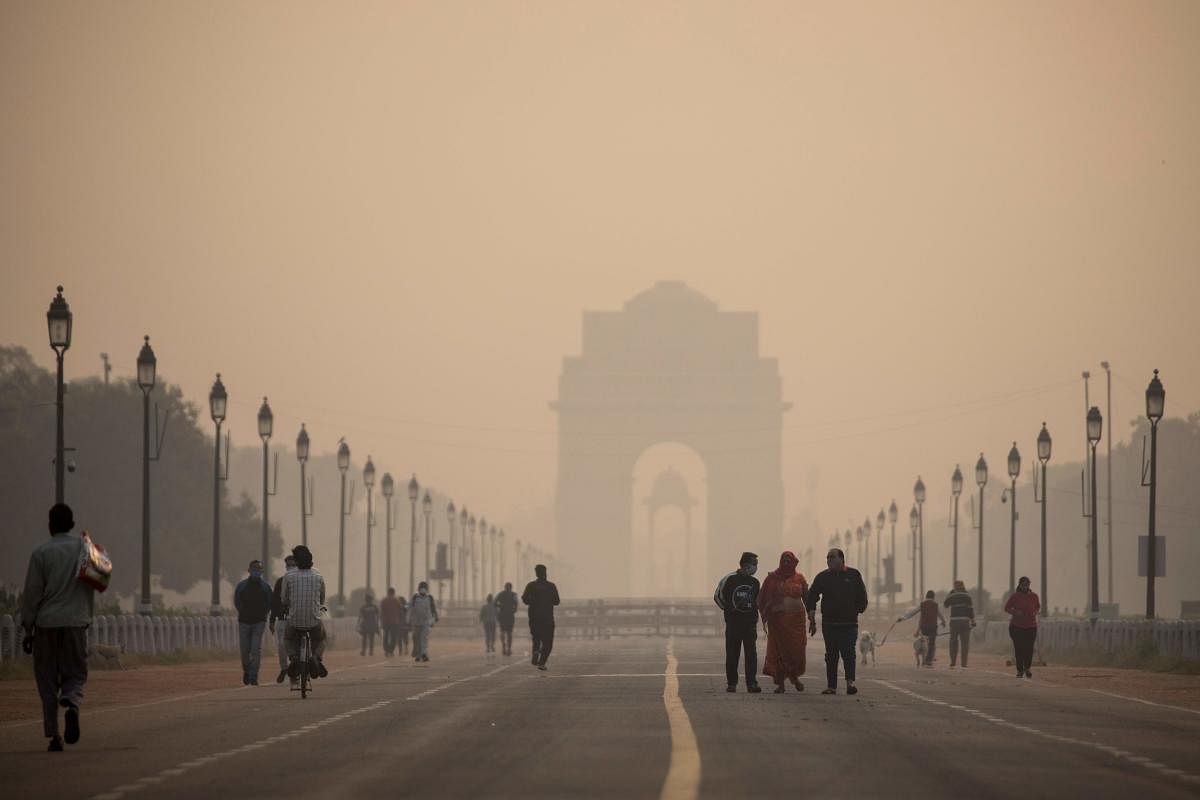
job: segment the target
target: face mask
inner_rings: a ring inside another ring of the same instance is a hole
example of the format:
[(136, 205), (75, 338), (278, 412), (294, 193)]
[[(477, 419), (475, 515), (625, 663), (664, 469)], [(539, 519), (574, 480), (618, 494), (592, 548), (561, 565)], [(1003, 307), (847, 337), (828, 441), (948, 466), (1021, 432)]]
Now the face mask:
[(747, 564), (742, 567), (744, 572), (748, 575), (754, 575), (757, 570), (757, 564)]
[(419, 595), (423, 596), (427, 595), (427, 590), (423, 588), (419, 590)]
[(263, 571), (259, 570), (251, 570), (250, 573), (251, 577), (255, 577), (256, 578), (261, 577)]
[(844, 560), (839, 558), (835, 558), (833, 559), (829, 559), (827, 563), (828, 563), (830, 569), (835, 570), (840, 570), (844, 564)]

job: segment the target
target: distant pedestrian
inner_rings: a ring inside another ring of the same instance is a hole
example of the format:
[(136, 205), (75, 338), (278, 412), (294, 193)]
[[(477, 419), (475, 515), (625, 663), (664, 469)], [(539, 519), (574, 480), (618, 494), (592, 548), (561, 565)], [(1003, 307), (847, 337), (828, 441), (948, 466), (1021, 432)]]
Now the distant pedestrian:
[(369, 654), (373, 656), (375, 638), (379, 631), (380, 612), (374, 601), (372, 593), (366, 592), (364, 602), (360, 609), (356, 627), (360, 634), (362, 643), (360, 655), (364, 656)]
[(93, 617), (94, 588), (77, 578), (83, 542), (80, 537), (70, 535), (74, 522), (72, 510), (66, 504), (56, 504), (49, 510), (48, 521), (49, 539), (34, 549), (29, 560), (21, 602), (21, 622), (24, 632), (22, 645), (25, 653), (32, 653), (37, 688), (42, 703), (44, 736), (49, 739), (48, 751), (62, 751), (64, 738), (60, 738), (57, 717), (59, 706), (65, 708), (65, 742), (75, 744), (80, 738), (79, 712), (87, 679), (87, 629)]
[(428, 662), (428, 642), (431, 629), (438, 619), (438, 615), (434, 598), (429, 594), (427, 582), (421, 581), (418, 585), (418, 592), (413, 597), (408, 609), (408, 619), (413, 635), (413, 642), (412, 651), (415, 662)]
[(547, 668), (547, 662), (553, 647), (555, 628), (554, 607), (560, 604), (560, 598), (556, 585), (547, 580), (547, 567), (539, 563), (535, 568), (535, 580), (527, 584), (521, 598), (523, 603), (528, 607), (528, 616), (532, 642), (532, 664), (544, 672)]
[(498, 593), (495, 602), (503, 655), (512, 656), (512, 649), (513, 631), (515, 623), (515, 616), (519, 603), (519, 598), (512, 589), (512, 582), (506, 582), (504, 590)]
[(408, 615), (408, 601), (404, 596), (398, 597), (400, 620), (398, 631), (397, 651), (399, 655), (405, 655), (411, 651), (410, 640), (410, 634), (412, 629)]
[[(280, 576), (276, 581), (273, 588), (271, 610), (268, 627), (270, 632), (276, 637), (277, 655), (281, 671), (287, 670), (288, 660), (286, 645), (286, 629), (287, 609), (283, 606), (282, 597), (282, 587), (285, 575), (291, 573), (297, 569), (295, 556), (289, 554), (285, 558), (285, 574)], [(292, 679), (291, 684), (293, 688), (299, 688), (299, 679)]]
[(809, 616), (809, 634), (816, 635), (816, 603), (821, 601), (822, 631), (826, 649), (827, 687), (821, 694), (836, 695), (838, 660), (842, 662), (848, 695), (859, 693), (855, 685), (856, 669), (855, 645), (858, 638), (858, 616), (866, 610), (868, 603), (867, 591), (860, 572), (846, 565), (844, 551), (833, 547), (827, 554), (827, 569), (818, 574), (809, 589), (806, 605)]
[(485, 603), (481, 608), (479, 618), (484, 630), (485, 644), (485, 653), (494, 653), (497, 623), (497, 611), (494, 598), (492, 594), (488, 594), (486, 598)]
[(785, 551), (780, 558), (779, 569), (768, 574), (761, 588), (757, 603), (768, 638), (767, 648), (762, 674), (772, 676), (776, 685), (775, 693), (785, 693), (785, 681), (791, 681), (798, 692), (805, 688), (798, 678), (806, 672), (807, 618), (804, 602), (808, 587), (806, 578), (796, 570), (798, 559), (791, 551)]
[(397, 598), (394, 586), (387, 589), (387, 596), (381, 600), (379, 607), (382, 632), (382, 643), (385, 657), (393, 657), (399, 643), (400, 629), (403, 621), (404, 611), (402, 598)]
[(974, 610), (971, 595), (966, 591), (964, 581), (954, 580), (954, 590), (948, 594), (943, 603), (944, 606), (950, 609), (950, 638), (949, 643), (950, 667), (954, 669), (961, 646), (961, 668), (967, 668), (971, 635), (971, 631), (975, 626)]
[(248, 576), (237, 585), (234, 594), (234, 604), (238, 613), (240, 650), (243, 669), (243, 685), (257, 685), (261, 656), (261, 649), (268, 616), (271, 610), (273, 590), (263, 577), (263, 563), (257, 559), (251, 561), (248, 567)]
[(931, 668), (934, 659), (939, 626), (945, 627), (946, 623), (937, 604), (934, 591), (930, 590), (926, 594), (925, 599), (917, 606), (907, 612), (899, 618), (898, 622), (918, 616), (918, 627), (916, 635), (924, 638), (923, 660), (921, 665)]
[(1005, 605), (1005, 612), (1011, 615), (1009, 632), (1014, 646), (1014, 657), (1017, 677), (1032, 678), (1030, 668), (1032, 664), (1034, 648), (1037, 636), (1037, 622), (1040, 609), (1040, 600), (1037, 594), (1031, 591), (1029, 577), (1021, 577), (1015, 592), (1011, 595)]
[(754, 576), (758, 566), (758, 556), (751, 552), (743, 552), (739, 560), (739, 569), (724, 576), (718, 584), (714, 593), (714, 601), (723, 611), (725, 626), (727, 692), (737, 692), (739, 658), (744, 655), (744, 671), (747, 693), (761, 693), (757, 680), (757, 657), (756, 646), (758, 615), (757, 602), (761, 584)]

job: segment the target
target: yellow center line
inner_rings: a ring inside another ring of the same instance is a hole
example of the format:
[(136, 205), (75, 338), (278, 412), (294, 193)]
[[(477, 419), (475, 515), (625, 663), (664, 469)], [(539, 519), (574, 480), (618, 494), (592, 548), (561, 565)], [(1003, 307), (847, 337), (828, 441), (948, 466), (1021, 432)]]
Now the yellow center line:
[(694, 800), (698, 795), (701, 777), (701, 761), (696, 738), (686, 710), (679, 695), (678, 663), (674, 654), (673, 637), (668, 640), (667, 661), (663, 699), (669, 723), (671, 739), (671, 751), (669, 768), (660, 793), (660, 800)]

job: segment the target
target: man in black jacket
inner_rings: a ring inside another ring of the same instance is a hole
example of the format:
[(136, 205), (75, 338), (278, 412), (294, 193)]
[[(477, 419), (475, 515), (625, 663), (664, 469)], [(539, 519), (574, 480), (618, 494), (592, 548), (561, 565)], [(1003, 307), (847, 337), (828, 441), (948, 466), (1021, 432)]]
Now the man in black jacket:
[(757, 604), (760, 582), (753, 576), (757, 569), (759, 559), (755, 553), (743, 552), (739, 562), (739, 569), (727, 575), (719, 582), (714, 593), (714, 601), (723, 610), (726, 627), (726, 654), (727, 692), (736, 692), (739, 657), (744, 649), (745, 682), (749, 693), (762, 692), (757, 682), (757, 664), (756, 641), (758, 615)]
[(552, 650), (555, 627), (553, 608), (560, 603), (558, 591), (554, 583), (547, 581), (547, 567), (539, 563), (535, 568), (536, 580), (528, 583), (522, 595), (522, 602), (528, 606), (528, 615), (532, 641), (532, 664), (544, 672), (547, 668), (546, 662)]
[(516, 612), (518, 607), (518, 597), (512, 590), (512, 582), (506, 582), (504, 590), (498, 593), (495, 600), (495, 605), (497, 612), (497, 620), (500, 628), (502, 649), (503, 655), (512, 656), (512, 638)]
[(843, 551), (834, 547), (827, 555), (828, 568), (817, 575), (810, 588), (805, 602), (809, 616), (809, 634), (815, 636), (816, 628), (815, 612), (817, 601), (821, 600), (822, 630), (826, 651), (827, 687), (821, 694), (836, 694), (838, 658), (842, 660), (847, 686), (847, 694), (857, 694), (855, 683), (855, 645), (858, 635), (858, 615), (866, 610), (868, 602), (867, 591), (860, 572), (846, 565)]

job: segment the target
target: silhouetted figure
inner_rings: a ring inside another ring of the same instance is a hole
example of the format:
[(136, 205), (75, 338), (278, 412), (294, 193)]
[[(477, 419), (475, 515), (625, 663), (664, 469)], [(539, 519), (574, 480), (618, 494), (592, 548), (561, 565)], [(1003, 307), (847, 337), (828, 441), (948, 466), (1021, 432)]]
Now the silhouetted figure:
[(421, 581), (418, 585), (418, 592), (413, 596), (408, 609), (408, 620), (413, 632), (413, 645), (412, 650), (414, 661), (423, 662), (428, 662), (428, 642), (431, 629), (438, 619), (438, 615), (434, 598), (429, 594), (427, 581)]
[(547, 567), (539, 563), (535, 568), (536, 579), (526, 585), (521, 600), (528, 608), (528, 616), (532, 642), (532, 664), (542, 671), (547, 669), (546, 663), (552, 650), (555, 630), (554, 607), (560, 604), (560, 599), (556, 585), (547, 580)]
[(498, 593), (495, 602), (502, 647), (502, 655), (512, 656), (512, 640), (515, 621), (515, 616), (519, 603), (519, 598), (512, 590), (512, 582), (506, 582), (504, 590)]
[(50, 740), (48, 751), (63, 751), (63, 740), (59, 735), (57, 713), (60, 706), (65, 708), (65, 742), (73, 745), (80, 737), (79, 711), (87, 678), (87, 628), (93, 617), (94, 589), (77, 578), (83, 542), (80, 537), (70, 535), (74, 522), (72, 510), (66, 504), (56, 504), (49, 510), (48, 527), (51, 538), (37, 547), (30, 556), (22, 597), (21, 623), (25, 630), (22, 645), (26, 653), (32, 653), (37, 688), (42, 702), (44, 735)]
[(304, 545), (298, 545), (291, 550), (297, 565), (296, 571), (285, 574), (281, 595), (283, 604), (287, 611), (287, 627), (285, 638), (289, 659), (288, 669), (280, 672), (276, 680), (281, 684), (286, 675), (294, 679), (300, 678), (300, 640), (303, 632), (308, 632), (313, 651), (312, 655), (316, 662), (313, 677), (325, 677), (328, 673), (322, 661), (326, 643), (322, 619), (325, 614), (325, 582), (320, 572), (313, 567), (313, 557), (310, 550)]
[(362, 643), (360, 655), (373, 655), (375, 637), (379, 631), (379, 619), (380, 615), (379, 608), (375, 605), (372, 594), (368, 592), (365, 596), (365, 601), (360, 610), (356, 626), (361, 637)]
[(398, 597), (400, 613), (400, 622), (397, 647), (398, 654), (403, 655), (411, 652), (410, 641), (411, 625), (408, 618), (408, 603), (406, 597)]
[(382, 632), (382, 641), (385, 657), (391, 657), (395, 652), (399, 643), (400, 631), (404, 616), (403, 598), (397, 598), (394, 586), (387, 589), (387, 596), (381, 600), (379, 607)]
[[(282, 587), (284, 575), (276, 579), (272, 594), (272, 606), (268, 624), (269, 630), (276, 638), (277, 655), (281, 672), (287, 669), (288, 659), (285, 639), (287, 611), (282, 602)], [(289, 554), (285, 558), (285, 575), (297, 569), (295, 557)], [(290, 682), (293, 688), (299, 688), (299, 681), (294, 679)]]
[(489, 593), (485, 599), (485, 603), (481, 608), (479, 616), (479, 620), (483, 626), (485, 639), (485, 653), (494, 653), (497, 622), (497, 611), (493, 595)]
[(901, 616), (897, 622), (917, 616), (918, 622), (917, 635), (924, 638), (924, 644), (922, 666), (931, 667), (934, 659), (939, 626), (944, 627), (946, 623), (936, 602), (935, 593), (930, 589), (921, 603)]
[(727, 692), (736, 692), (739, 657), (744, 653), (745, 681), (748, 693), (762, 692), (757, 682), (757, 654), (756, 647), (758, 612), (757, 603), (760, 586), (758, 579), (753, 577), (758, 567), (758, 555), (744, 551), (739, 561), (739, 569), (725, 576), (718, 584), (714, 593), (714, 601), (723, 611), (725, 624)]
[(1014, 658), (1017, 677), (1032, 678), (1031, 668), (1033, 658), (1034, 646), (1037, 636), (1038, 615), (1040, 611), (1040, 600), (1037, 594), (1031, 591), (1029, 578), (1024, 576), (1019, 579), (1016, 591), (1011, 595), (1005, 605), (1005, 612), (1011, 615), (1009, 632), (1014, 646)]
[(238, 613), (240, 650), (244, 685), (257, 685), (261, 658), (261, 647), (268, 616), (271, 610), (273, 594), (272, 588), (263, 577), (263, 563), (256, 559), (248, 564), (248, 577), (239, 582), (234, 593), (234, 604)]
[(821, 694), (836, 694), (838, 660), (841, 659), (847, 685), (847, 694), (857, 694), (855, 645), (858, 638), (858, 615), (866, 610), (868, 603), (867, 591), (860, 572), (846, 565), (843, 551), (834, 547), (827, 554), (827, 568), (817, 575), (808, 592), (806, 605), (809, 615), (809, 633), (814, 636), (816, 629), (816, 604), (821, 601), (822, 633), (825, 641), (827, 674), (827, 687)]
[(961, 645), (961, 667), (967, 668), (971, 634), (971, 630), (975, 625), (973, 602), (970, 594), (966, 591), (964, 581), (955, 580), (953, 589), (944, 600), (943, 605), (950, 609), (950, 639), (949, 643), (950, 667), (955, 668), (958, 653)]

